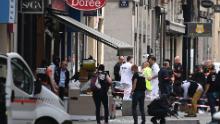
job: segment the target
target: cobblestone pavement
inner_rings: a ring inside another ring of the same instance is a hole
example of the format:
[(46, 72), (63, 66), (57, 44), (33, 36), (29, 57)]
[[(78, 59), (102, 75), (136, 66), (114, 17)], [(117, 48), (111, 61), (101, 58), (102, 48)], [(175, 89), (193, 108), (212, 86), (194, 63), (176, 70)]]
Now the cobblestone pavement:
[[(211, 118), (210, 119), (210, 114), (208, 113), (204, 113), (206, 114), (198, 114), (198, 116), (194, 118), (188, 118), (187, 116), (187, 118), (182, 115), (184, 114), (180, 115), (179, 119), (175, 118), (176, 117), (167, 117), (167, 120), (173, 121), (173, 123), (179, 124), (183, 124), (183, 122), (187, 122), (189, 120), (199, 120), (200, 124), (205, 124), (209, 123)], [(109, 124), (133, 124), (133, 118), (130, 116), (118, 116), (117, 118), (109, 121)], [(96, 124), (96, 121), (88, 121), (82, 120), (80, 121), (75, 121), (72, 123), (77, 124)], [(146, 124), (151, 124), (150, 119), (151, 117), (150, 116), (146, 116)], [(139, 120), (141, 120), (140, 117)], [(180, 121), (181, 119), (181, 123)], [(192, 124), (191, 122), (190, 124)], [(179, 120), (179, 123), (178, 121)]]

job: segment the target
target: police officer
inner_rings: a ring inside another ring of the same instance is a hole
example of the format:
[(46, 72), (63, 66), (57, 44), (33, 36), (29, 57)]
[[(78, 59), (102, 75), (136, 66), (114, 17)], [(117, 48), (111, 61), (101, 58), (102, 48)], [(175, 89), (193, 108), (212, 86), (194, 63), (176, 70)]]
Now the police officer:
[(173, 77), (172, 70), (170, 68), (170, 62), (169, 60), (165, 60), (163, 64), (163, 66), (158, 73), (159, 83), (159, 85), (160, 95), (164, 94), (168, 95), (171, 94), (172, 90), (172, 82), (173, 78), (171, 77)]
[(131, 68), (133, 73), (134, 73), (133, 77), (132, 78), (132, 89), (131, 93), (132, 97), (132, 113), (134, 121), (134, 124), (138, 124), (137, 109), (136, 111), (137, 105), (138, 103), (139, 105), (139, 106), (141, 114), (142, 121), (141, 124), (145, 124), (145, 116), (144, 105), (145, 95), (146, 85), (145, 78), (143, 74), (144, 73), (138, 72), (138, 67), (137, 65), (133, 65)]
[(205, 93), (208, 99), (208, 105), (209, 103), (212, 118), (212, 122), (216, 120), (213, 119), (213, 115), (216, 111), (215, 107), (216, 103), (216, 94), (218, 91), (217, 92), (218, 88), (217, 90), (216, 76), (217, 76), (214, 65), (210, 66), (210, 72), (207, 78), (207, 82), (205, 86), (205, 90), (204, 95)]

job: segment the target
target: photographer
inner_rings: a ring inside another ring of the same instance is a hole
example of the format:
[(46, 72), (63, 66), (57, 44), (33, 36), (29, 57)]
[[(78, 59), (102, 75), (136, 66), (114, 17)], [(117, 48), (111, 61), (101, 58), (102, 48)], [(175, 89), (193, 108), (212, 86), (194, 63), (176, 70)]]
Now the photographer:
[(93, 99), (95, 104), (96, 110), (96, 118), (97, 124), (101, 124), (100, 109), (101, 111), (101, 103), (103, 104), (104, 110), (104, 118), (105, 124), (108, 124), (109, 110), (108, 105), (109, 107), (108, 102), (108, 93), (107, 95), (109, 88), (110, 84), (111, 86), (112, 80), (109, 75), (105, 70), (105, 66), (102, 64), (100, 65), (99, 65), (98, 69), (96, 75), (97, 73), (97, 77), (99, 88), (97, 86), (97, 89), (93, 91)]

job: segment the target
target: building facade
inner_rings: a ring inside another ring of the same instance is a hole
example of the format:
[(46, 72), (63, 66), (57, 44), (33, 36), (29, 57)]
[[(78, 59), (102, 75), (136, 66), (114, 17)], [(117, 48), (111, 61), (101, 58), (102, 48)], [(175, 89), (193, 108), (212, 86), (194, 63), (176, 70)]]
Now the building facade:
[[(117, 38), (128, 43), (133, 45), (134, 49), (133, 55), (134, 57), (134, 63), (140, 65), (145, 61), (147, 56), (151, 54), (156, 56), (158, 63), (162, 63), (162, 60), (169, 59), (173, 60), (176, 55), (182, 56), (182, 43), (183, 35), (185, 32), (185, 26), (183, 21), (182, 0), (118, 0), (108, 0), (108, 1), (105, 7), (105, 14), (104, 25), (105, 27), (104, 32), (109, 35)], [(117, 53), (108, 48), (105, 48), (104, 61), (108, 68), (112, 72), (114, 65), (117, 61)], [(128, 5), (126, 6), (121, 6), (121, 1), (127, 1)]]
[[(220, 62), (220, 48), (219, 50), (220, 46), (220, 14), (219, 12), (215, 12), (214, 14), (213, 12), (213, 41), (211, 47), (212, 47), (211, 51), (212, 50), (213, 55), (212, 55), (214, 63), (215, 62)], [(220, 4), (220, 0), (215, 0), (217, 1), (214, 1), (216, 5), (219, 5)]]

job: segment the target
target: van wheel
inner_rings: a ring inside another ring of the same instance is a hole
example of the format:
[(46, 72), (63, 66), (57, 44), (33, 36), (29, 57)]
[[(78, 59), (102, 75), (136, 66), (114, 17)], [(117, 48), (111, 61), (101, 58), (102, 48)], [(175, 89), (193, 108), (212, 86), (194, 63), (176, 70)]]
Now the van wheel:
[(38, 120), (35, 124), (58, 124), (55, 120), (51, 119), (42, 119)]

